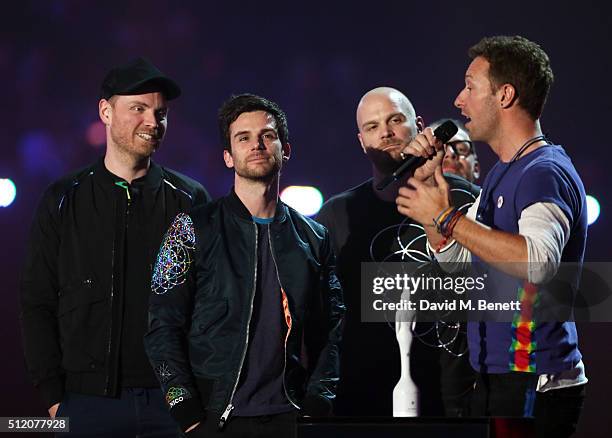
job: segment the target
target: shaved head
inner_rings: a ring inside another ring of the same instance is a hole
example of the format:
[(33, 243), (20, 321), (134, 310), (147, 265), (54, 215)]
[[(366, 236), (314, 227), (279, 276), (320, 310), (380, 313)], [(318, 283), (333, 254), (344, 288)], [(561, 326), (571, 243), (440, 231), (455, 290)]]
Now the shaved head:
[(377, 87), (365, 93), (360, 100), (357, 107), (356, 114), (357, 124), (360, 129), (363, 122), (360, 118), (360, 114), (365, 106), (381, 99), (386, 99), (396, 104), (399, 109), (404, 113), (408, 120), (415, 120), (416, 116), (415, 110), (411, 102), (403, 93), (396, 89), (389, 87)]
[(356, 117), (358, 129), (358, 138), (363, 150), (379, 172), (386, 174), (390, 173), (397, 167), (397, 163), (402, 161), (401, 151), (417, 134), (423, 127), (422, 119), (416, 116), (415, 109), (407, 97), (398, 90), (388, 87), (378, 87), (369, 91), (360, 99), (356, 112)]

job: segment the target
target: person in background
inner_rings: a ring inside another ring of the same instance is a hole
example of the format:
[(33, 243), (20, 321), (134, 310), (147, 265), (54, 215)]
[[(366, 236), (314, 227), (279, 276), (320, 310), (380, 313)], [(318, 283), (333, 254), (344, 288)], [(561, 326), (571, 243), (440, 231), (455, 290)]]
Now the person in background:
[(429, 127), (434, 130), (446, 121), (451, 121), (457, 126), (458, 130), (456, 134), (445, 144), (445, 152), (442, 165), (442, 170), (443, 174), (453, 174), (461, 177), (473, 183), (479, 179), (480, 173), (480, 166), (475, 145), (471, 140), (469, 135), (464, 125), (460, 120), (445, 118), (432, 123)]
[[(397, 211), (395, 200), (403, 181), (398, 180), (382, 191), (374, 188), (403, 161), (403, 150), (424, 127), (423, 121), (405, 95), (394, 88), (378, 87), (367, 92), (359, 101), (356, 112), (357, 138), (364, 153), (371, 163), (372, 175), (359, 185), (330, 198), (321, 209), (316, 219), (329, 229), (332, 245), (338, 259), (337, 272), (344, 291), (348, 311), (344, 337), (341, 365), (341, 381), (335, 406), (335, 414), (349, 416), (377, 416), (392, 415), (392, 391), (400, 376), (400, 355), (394, 329), (386, 323), (361, 322), (361, 262), (428, 262), (434, 259), (426, 244), (426, 238), (422, 227)], [(411, 369), (413, 377), (421, 395), (421, 415), (464, 415), (468, 397), (473, 386), (474, 376), (465, 356), (466, 344), (465, 334), (456, 332), (459, 328), (439, 325), (440, 338), (421, 337), (412, 342)], [(468, 208), (478, 194), (478, 188), (464, 179), (453, 175), (448, 175), (449, 182), (456, 189), (453, 193), (454, 201)], [(415, 333), (426, 333), (432, 324), (428, 327), (418, 325)], [(455, 335), (457, 340), (448, 344)]]

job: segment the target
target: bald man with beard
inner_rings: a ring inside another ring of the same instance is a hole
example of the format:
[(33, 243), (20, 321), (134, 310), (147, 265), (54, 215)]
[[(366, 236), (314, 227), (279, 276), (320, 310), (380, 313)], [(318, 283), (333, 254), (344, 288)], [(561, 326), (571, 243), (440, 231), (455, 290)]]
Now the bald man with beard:
[[(341, 380), (335, 405), (335, 414), (349, 416), (392, 416), (392, 392), (400, 376), (400, 355), (393, 324), (362, 322), (360, 316), (360, 271), (362, 262), (428, 262), (434, 258), (427, 246), (423, 228), (398, 212), (395, 202), (399, 189), (406, 179), (396, 181), (381, 191), (374, 189), (385, 177), (393, 172), (403, 160), (403, 150), (425, 126), (407, 97), (398, 90), (387, 87), (380, 87), (367, 92), (359, 102), (356, 114), (359, 144), (372, 165), (372, 177), (359, 185), (333, 197), (324, 204), (317, 219), (328, 228), (337, 259), (337, 273), (344, 289), (347, 312), (341, 361)], [(468, 397), (475, 378), (465, 356), (456, 357), (467, 349), (465, 335), (462, 331), (446, 349), (428, 346), (451, 338), (458, 333), (440, 326), (441, 338), (424, 337), (411, 343), (411, 373), (420, 393), (420, 415), (464, 416)], [(478, 188), (462, 178), (446, 175), (452, 187), (461, 189), (451, 192), (456, 204), (470, 206), (478, 193)], [(432, 328), (430, 323), (427, 327), (417, 326), (419, 333)]]

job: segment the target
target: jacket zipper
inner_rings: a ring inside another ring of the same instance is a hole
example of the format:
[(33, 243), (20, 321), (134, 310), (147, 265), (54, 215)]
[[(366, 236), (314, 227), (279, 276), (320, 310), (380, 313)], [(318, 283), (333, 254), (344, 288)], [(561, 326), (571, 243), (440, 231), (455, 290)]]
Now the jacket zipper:
[[(286, 387), (285, 376), (287, 360), (287, 343), (291, 330), (291, 326), (290, 326), (284, 340), (284, 361), (282, 378), (283, 382), (283, 388), (286, 396), (288, 400), (296, 409), (300, 410), (300, 407), (293, 401), (289, 395)], [(281, 293), (285, 293), (280, 278), (279, 271), (274, 254), (273, 245), (271, 237), (271, 228), (268, 223), (268, 235), (271, 254), (274, 265), (276, 270), (276, 274), (279, 285), (281, 289)], [(287, 311), (289, 314), (291, 320), (293, 320), (289, 307), (287, 302)]]
[[(113, 309), (114, 287), (114, 272), (115, 258), (116, 230), (113, 239), (112, 249), (111, 252), (111, 283), (110, 306), (110, 314), (109, 335), (107, 353), (107, 357), (109, 361), (109, 368), (113, 366), (110, 362), (112, 346)], [(123, 182), (115, 182), (116, 185), (125, 189), (127, 196), (127, 203), (125, 227), (127, 227), (127, 220), (129, 216), (131, 201), (129, 190), (127, 183), (122, 181)], [(106, 376), (105, 395), (108, 395), (110, 391), (110, 368)]]
[(109, 363), (109, 369), (106, 375), (105, 395), (108, 395), (110, 390), (110, 376), (112, 364), (110, 363), (112, 342), (112, 334), (113, 312), (114, 285), (114, 273), (115, 251), (115, 241), (116, 235), (114, 235), (111, 253), (111, 283), (110, 306), (110, 313), (109, 334), (108, 338), (107, 359)]
[(228, 404), (220, 418), (219, 424), (218, 425), (219, 429), (223, 428), (225, 424), (228, 420), (234, 408), (232, 402), (240, 377), (241, 372), (248, 349), (250, 324), (252, 315), (255, 295), (256, 291), (257, 273), (257, 266), (258, 236), (257, 224), (253, 223), (255, 231), (255, 254), (253, 290), (251, 296), (249, 315), (247, 320), (245, 344), (239, 367), (235, 382), (232, 390)]

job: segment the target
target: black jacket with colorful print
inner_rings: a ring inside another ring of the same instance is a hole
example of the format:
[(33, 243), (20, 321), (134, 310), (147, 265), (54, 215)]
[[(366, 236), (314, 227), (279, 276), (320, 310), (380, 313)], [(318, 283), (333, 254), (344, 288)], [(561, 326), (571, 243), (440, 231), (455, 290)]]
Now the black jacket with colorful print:
[[(248, 329), (252, 312), (257, 270), (257, 224), (233, 190), (228, 196), (186, 214), (178, 214), (164, 238), (153, 273), (148, 332), (145, 337), (145, 348), (162, 386), (171, 413), (184, 429), (212, 414), (220, 420), (220, 427), (227, 421), (233, 408), (232, 402), (248, 347)], [(345, 309), (340, 285), (334, 271), (335, 258), (331, 249), (328, 232), (323, 226), (297, 212), (279, 201), (268, 235), (278, 275), (286, 324), (284, 384), (287, 398), (298, 409), (331, 405), (339, 378), (339, 346)]]
[[(149, 294), (149, 280), (159, 245), (169, 224), (177, 214), (209, 201), (209, 195), (198, 182), (152, 162), (146, 175), (129, 183), (107, 170), (101, 157), (95, 164), (68, 175), (51, 185), (43, 196), (33, 221), (21, 283), (21, 318), (27, 369), (47, 408), (62, 401), (65, 391), (112, 397), (119, 395), (124, 378), (121, 374), (121, 351), (127, 347), (120, 342), (126, 331), (124, 323), (138, 319), (130, 315), (146, 316), (146, 299)], [(141, 344), (129, 346), (142, 360), (141, 379), (157, 384)], [(141, 325), (129, 327), (135, 339), (141, 340), (147, 325), (144, 320)], [(142, 308), (134, 308), (130, 296), (144, 297)], [(127, 247), (138, 253), (128, 260)], [(140, 240), (127, 244), (135, 236)]]

